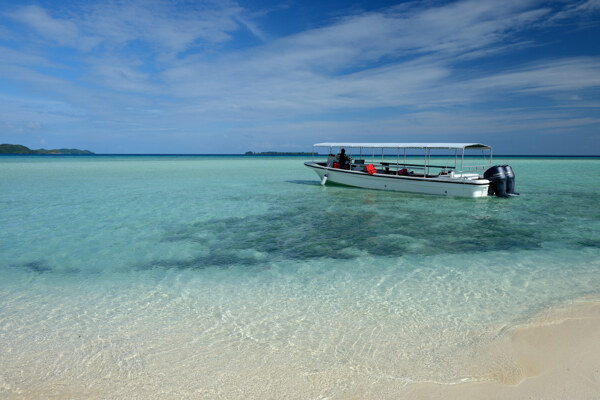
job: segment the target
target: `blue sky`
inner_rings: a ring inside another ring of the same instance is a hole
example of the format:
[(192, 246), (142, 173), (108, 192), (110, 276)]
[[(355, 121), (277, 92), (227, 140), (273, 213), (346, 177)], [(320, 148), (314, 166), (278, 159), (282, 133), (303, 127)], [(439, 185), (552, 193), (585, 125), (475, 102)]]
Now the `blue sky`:
[(391, 2), (385, 1), (139, 1), (0, 1), (0, 143), (18, 143), (33, 148), (77, 147), (100, 153), (242, 153), (246, 151), (310, 151), (312, 143), (326, 141), (371, 141), (394, 142), (474, 141), (492, 145), (496, 154), (541, 154), (600, 155), (600, 0), (563, 1), (489, 0)]

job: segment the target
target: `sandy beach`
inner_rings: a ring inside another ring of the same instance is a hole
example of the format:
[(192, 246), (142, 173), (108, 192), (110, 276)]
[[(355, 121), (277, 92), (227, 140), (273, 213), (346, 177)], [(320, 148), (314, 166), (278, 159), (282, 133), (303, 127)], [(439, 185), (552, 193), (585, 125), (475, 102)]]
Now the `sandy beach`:
[(442, 398), (448, 399), (600, 399), (600, 302), (596, 301), (575, 303), (571, 306), (547, 312), (534, 319), (529, 326), (519, 328), (501, 345), (508, 352), (514, 355), (521, 372), (521, 377), (514, 383), (514, 377), (499, 376), (497, 382), (470, 383), (449, 386), (430, 384), (422, 384), (406, 387), (405, 398), (424, 399)]

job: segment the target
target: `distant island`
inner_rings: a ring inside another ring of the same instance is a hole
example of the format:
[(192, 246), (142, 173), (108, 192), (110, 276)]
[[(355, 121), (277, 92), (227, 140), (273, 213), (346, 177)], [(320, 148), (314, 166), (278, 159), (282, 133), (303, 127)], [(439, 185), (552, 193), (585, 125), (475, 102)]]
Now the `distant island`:
[(247, 155), (300, 155), (304, 156), (308, 155), (312, 155), (312, 153), (308, 152), (276, 152), (272, 151), (264, 152), (256, 152), (248, 151), (244, 154)]
[(95, 153), (87, 150), (71, 149), (49, 149), (51, 150), (42, 149), (32, 150), (27, 147), (22, 145), (4, 144), (0, 144), (0, 154), (43, 154), (72, 155), (91, 155)]

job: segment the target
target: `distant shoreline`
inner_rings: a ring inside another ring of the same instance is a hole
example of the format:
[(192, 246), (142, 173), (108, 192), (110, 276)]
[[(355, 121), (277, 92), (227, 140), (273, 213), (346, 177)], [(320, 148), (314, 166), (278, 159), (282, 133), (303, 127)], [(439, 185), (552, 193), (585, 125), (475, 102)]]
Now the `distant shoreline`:
[(27, 147), (22, 145), (8, 144), (0, 144), (0, 155), (94, 155), (94, 153), (88, 150), (83, 150), (72, 148), (51, 149), (47, 150), (42, 148), (43, 149), (31, 149)]

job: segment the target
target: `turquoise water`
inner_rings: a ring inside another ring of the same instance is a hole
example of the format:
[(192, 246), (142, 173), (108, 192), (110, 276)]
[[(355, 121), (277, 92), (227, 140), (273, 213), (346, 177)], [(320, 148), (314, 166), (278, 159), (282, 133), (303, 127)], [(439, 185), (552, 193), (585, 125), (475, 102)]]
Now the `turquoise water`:
[(361, 388), (362, 393), (420, 382), (452, 383), (503, 378), (520, 374), (511, 355), (492, 351), (494, 343), (548, 308), (600, 293), (600, 210), (598, 206), (600, 159), (497, 159), (514, 167), (519, 198), (467, 199), (405, 194), (320, 185), (318, 178), (298, 157), (0, 157), (0, 397), (72, 396), (121, 398), (134, 394), (146, 398), (185, 397), (340, 397)]

